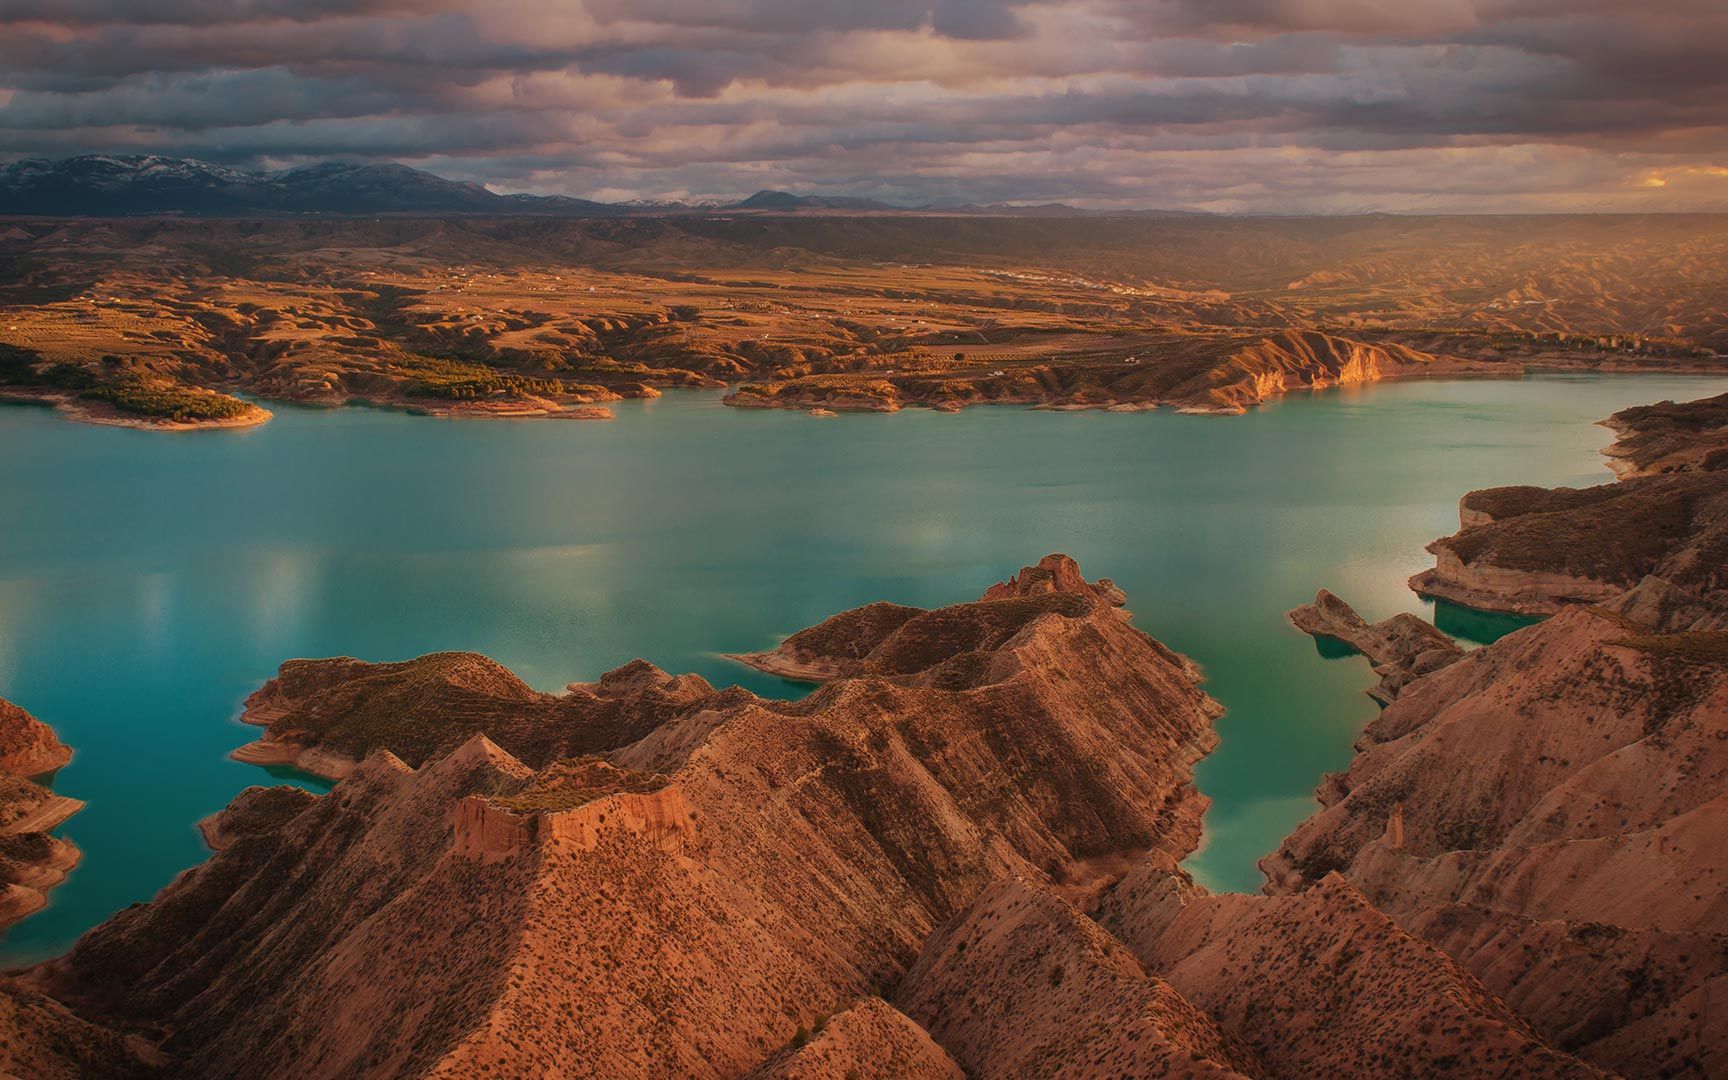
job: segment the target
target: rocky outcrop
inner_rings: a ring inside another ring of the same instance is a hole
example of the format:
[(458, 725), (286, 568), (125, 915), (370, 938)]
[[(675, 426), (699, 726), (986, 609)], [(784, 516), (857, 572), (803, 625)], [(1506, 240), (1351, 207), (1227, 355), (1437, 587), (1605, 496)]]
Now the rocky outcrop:
[(71, 761), (72, 751), (61, 742), (52, 729), (15, 704), (0, 699), (0, 771), (12, 776), (30, 778), (52, 773)]
[(47, 726), (16, 705), (0, 699), (0, 929), (44, 907), (48, 890), (60, 883), (79, 860), (79, 850), (69, 842), (52, 835), (52, 830), (85, 806), (81, 801), (60, 796), (30, 778), (55, 770), (70, 760), (71, 753)]
[(1404, 612), (1370, 625), (1349, 604), (1322, 588), (1312, 603), (1292, 610), (1287, 617), (1303, 633), (1340, 641), (1367, 658), (1382, 681), (1367, 692), (1378, 701), (1388, 705), (1406, 684), (1458, 660), (1464, 653), (1445, 633), (1414, 615)]
[(989, 601), (1063, 593), (1094, 596), (1114, 606), (1120, 607), (1126, 604), (1126, 596), (1109, 578), (1100, 578), (1095, 584), (1085, 581), (1076, 562), (1067, 555), (1057, 553), (1046, 556), (1035, 566), (1021, 568), (1019, 573), (987, 589), (980, 600)]
[(1167, 983), (1149, 976), (1125, 947), (1046, 886), (1008, 879), (986, 889), (964, 912), (932, 938), (897, 993), (895, 1001), (953, 1054), (969, 1075), (981, 1077), (1043, 1077), (1071, 1075), (1081, 1062), (1093, 1076), (1233, 1077), (1263, 1074), (1253, 1053)]
[(792, 1045), (750, 1074), (749, 1080), (964, 1080), (966, 1073), (922, 1028), (880, 998), (866, 998), (846, 1010), (818, 1023), (808, 1038), (795, 1034)]
[(1148, 866), (1119, 885), (1098, 912), (1099, 921), (1123, 940), (1145, 967), (1201, 1009), (1218, 1027), (1247, 1046), (1268, 1076), (1378, 1077), (1432, 1075), (1519, 1077), (1593, 1077), (1602, 1073), (1548, 1046), (1522, 1019), (1443, 953), (1406, 933), (1336, 874), (1297, 895), (1276, 898), (1209, 894), (1181, 876)]
[(1417, 592), (1475, 607), (1531, 614), (1550, 614), (1568, 605), (1597, 603), (1616, 597), (1651, 574), (1699, 597), (1728, 587), (1728, 471), (1639, 477), (1588, 489), (1497, 488), (1469, 494), (1461, 505), (1462, 531), (1430, 544), (1438, 565), (1410, 580)]
[[(68, 957), (35, 973), (35, 982), (91, 1014), (170, 1032), (163, 1046), (185, 1075), (740, 1075), (756, 1068), (799, 1068), (839, 1020), (783, 1058), (800, 1031), (901, 980), (933, 932), (1002, 878), (1074, 883), (1150, 851), (1166, 864), (1195, 845), (1202, 802), (1190, 786), (1190, 765), (1212, 745), (1216, 707), (1197, 687), (1192, 667), (1133, 627), (1095, 584), (1080, 591), (1019, 595), (925, 613), (866, 652), (870, 673), (837, 679), (798, 703), (703, 691), (686, 700), (658, 669), (636, 664), (551, 702), (469, 658), (436, 657), (423, 667), (334, 661), (292, 666), (253, 703), (273, 724), (371, 752), (325, 797), (269, 815), (238, 807), (221, 850), (146, 905), (123, 912), (85, 937)], [(939, 1076), (942, 1060), (892, 1017), (877, 1010), (836, 1027), (826, 1047), (889, 1045)], [(456, 730), (474, 731), (455, 751), (432, 750)], [(548, 760), (518, 759), (501, 739)]]
[[(936, 611), (878, 602), (834, 616), (786, 639), (777, 649), (732, 657), (755, 668), (790, 679), (814, 682), (864, 675), (903, 676), (922, 672), (927, 682), (965, 676), (963, 668), (980, 661), (1042, 615), (1052, 612), (1074, 612), (1096, 603), (1115, 608), (1125, 604), (1125, 595), (1107, 578), (1087, 583), (1072, 558), (1055, 553), (1004, 581), (990, 587), (976, 604), (954, 606)], [(945, 659), (941, 665), (929, 663), (938, 655)]]
[(536, 692), (505, 668), (486, 657), (469, 653), (439, 653), (404, 662), (374, 664), (348, 658), (288, 661), (270, 681), (248, 698), (242, 720), (267, 727), (265, 737), (236, 751), (235, 758), (259, 764), (286, 764), (332, 779), (341, 779), (372, 751), (383, 746), (415, 766), (479, 733), (519, 757), (535, 765), (614, 748), (678, 717), (740, 701), (739, 695), (720, 694), (697, 675), (672, 676), (640, 660), (608, 673), (593, 684), (573, 684), (563, 696)]
[(1315, 331), (1289, 330), (1241, 347), (1223, 357), (1217, 365), (1168, 390), (1165, 400), (1182, 412), (1238, 414), (1273, 397), (1298, 389), (1319, 389), (1376, 382), (1382, 379), (1421, 374), (1456, 373), (1472, 369), (1470, 361), (1443, 358), (1393, 343), (1366, 343)]

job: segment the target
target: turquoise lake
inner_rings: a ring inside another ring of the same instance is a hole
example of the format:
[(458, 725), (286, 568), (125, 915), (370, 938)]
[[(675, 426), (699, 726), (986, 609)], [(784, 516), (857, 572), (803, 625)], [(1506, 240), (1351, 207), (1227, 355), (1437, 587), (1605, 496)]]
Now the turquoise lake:
[[(719, 653), (759, 648), (835, 612), (879, 598), (928, 607), (963, 600), (1052, 550), (1073, 554), (1088, 575), (1115, 578), (1140, 626), (1198, 661), (1225, 707), (1219, 751), (1199, 767), (1199, 785), (1213, 800), (1206, 845), (1189, 866), (1214, 888), (1257, 889), (1256, 861), (1308, 812), (1320, 774), (1347, 764), (1356, 732), (1374, 713), (1363, 659), (1328, 659), (1283, 616), (1325, 585), (1375, 619), (1403, 610), (1435, 616), (1403, 583), (1431, 562), (1422, 545), (1456, 528), (1456, 499), (1468, 489), (1506, 483), (1595, 485), (1612, 479), (1597, 452), (1611, 436), (1593, 423), (1625, 405), (1728, 391), (1722, 378), (1573, 376), (1503, 381), (1414, 382), (1293, 397), (1239, 418), (986, 409), (834, 417), (725, 409), (714, 394), (684, 393), (616, 406), (613, 423), (443, 421), (372, 410), (313, 411), (277, 405), (275, 421), (253, 430), (163, 435), (71, 424), (40, 408), (0, 408), (0, 691), (55, 727), (77, 756), (53, 783), (89, 806), (61, 828), (85, 859), (42, 912), (13, 928), (0, 943), (0, 964), (53, 956), (115, 909), (145, 899), (206, 853), (193, 825), (248, 785), (281, 781), (224, 756), (256, 733), (236, 721), (241, 701), (288, 657), (346, 654), (387, 661), (450, 648), (488, 653), (543, 690), (594, 677), (635, 657), (774, 695), (801, 691), (723, 660)], [(1505, 625), (1453, 609), (1439, 613), (1443, 627), (1485, 640)]]

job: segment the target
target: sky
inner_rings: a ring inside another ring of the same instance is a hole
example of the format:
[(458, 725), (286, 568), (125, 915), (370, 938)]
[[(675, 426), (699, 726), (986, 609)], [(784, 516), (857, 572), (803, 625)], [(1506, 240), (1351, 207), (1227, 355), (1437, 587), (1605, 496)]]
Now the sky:
[(566, 194), (606, 200), (735, 198), (765, 188), (921, 202), (1062, 202), (1102, 209), (1162, 207), (1230, 212), (1728, 210), (1728, 0), (1048, 0), (0, 0), (0, 159), (92, 153), (160, 153), (270, 169), (326, 159), (398, 161), (507, 192)]

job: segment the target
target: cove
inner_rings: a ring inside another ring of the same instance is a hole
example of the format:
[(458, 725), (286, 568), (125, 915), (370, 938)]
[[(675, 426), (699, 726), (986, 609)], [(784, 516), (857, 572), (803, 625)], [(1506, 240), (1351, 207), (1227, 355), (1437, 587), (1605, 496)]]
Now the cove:
[(1348, 763), (1353, 738), (1374, 712), (1365, 661), (1318, 645), (1286, 624), (1284, 612), (1327, 586), (1373, 619), (1414, 610), (1463, 638), (1486, 641), (1516, 624), (1453, 608), (1436, 612), (1405, 589), (1405, 577), (1430, 564), (1422, 545), (1455, 529), (1458, 496), (1497, 483), (1596, 485), (1612, 479), (1597, 452), (1611, 436), (1593, 423), (1626, 405), (1724, 392), (1723, 378), (1555, 376), (1506, 381), (1409, 382), (1291, 397), (1238, 418), (985, 409), (835, 417), (726, 409), (708, 392), (619, 404), (614, 422), (439, 421), (373, 410), (312, 411), (285, 406), (262, 428), (169, 435), (72, 425), (41, 409), (0, 408), (0, 692), (51, 724), (78, 753), (54, 786), (90, 805), (61, 828), (85, 858), (43, 911), (9, 931), (0, 960), (10, 966), (54, 955), (114, 910), (144, 899), (206, 854), (194, 824), (248, 785), (283, 781), (224, 756), (256, 733), (234, 721), (241, 701), (287, 657), (347, 654), (383, 661), (449, 648), (486, 652), (545, 690), (639, 658), (777, 696), (804, 690), (725, 661), (720, 652), (757, 649), (833, 613), (877, 599), (932, 607), (965, 599), (1051, 550), (1126, 589), (1139, 626), (1198, 661), (1228, 712), (1218, 725), (1223, 745), (1197, 772), (1212, 802), (1205, 845), (1188, 866), (1213, 888), (1256, 889), (1255, 861), (1310, 811), (1320, 774)]

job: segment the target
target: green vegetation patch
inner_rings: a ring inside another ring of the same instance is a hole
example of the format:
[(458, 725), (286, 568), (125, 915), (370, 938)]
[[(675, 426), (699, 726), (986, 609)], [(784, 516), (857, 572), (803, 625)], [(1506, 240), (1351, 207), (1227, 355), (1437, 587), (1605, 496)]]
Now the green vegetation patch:
[(77, 365), (66, 363), (56, 363), (38, 367), (41, 357), (34, 351), (0, 342), (0, 386), (20, 386), (62, 389), (82, 389), (95, 385), (95, 377), (87, 370)]
[(84, 400), (106, 402), (122, 412), (180, 422), (216, 421), (241, 418), (251, 413), (255, 407), (243, 401), (222, 393), (168, 383), (143, 383), (139, 382), (93, 387), (85, 390), (78, 395)]
[[(473, 400), (502, 395), (561, 396), (571, 391), (560, 378), (537, 378), (499, 370), (483, 364), (462, 361), (415, 357), (404, 365), (412, 380), (403, 390), (408, 396), (452, 400)], [(598, 391), (598, 386), (579, 389)]]

